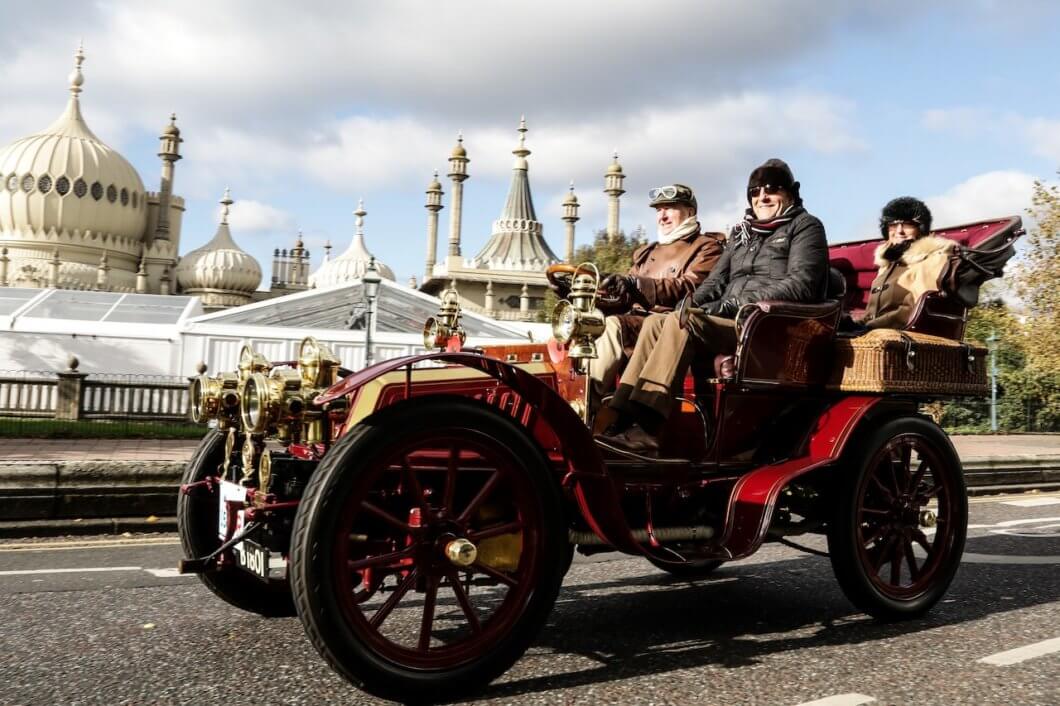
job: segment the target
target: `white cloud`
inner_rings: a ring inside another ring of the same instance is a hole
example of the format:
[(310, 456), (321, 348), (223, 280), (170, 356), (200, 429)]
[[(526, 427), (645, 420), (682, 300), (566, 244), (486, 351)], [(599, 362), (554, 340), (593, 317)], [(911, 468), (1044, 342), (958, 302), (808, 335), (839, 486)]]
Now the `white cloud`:
[(926, 202), (932, 212), (935, 226), (956, 225), (994, 217), (1013, 215), (1025, 216), (1026, 209), (1030, 206), (1035, 177), (1019, 171), (993, 171), (972, 177), (954, 186), (942, 194), (928, 198)]
[(1060, 165), (1060, 120), (1040, 118), (1035, 118), (1026, 122), (1026, 133), (1035, 154), (1052, 159), (1056, 164)]
[[(236, 200), (231, 207), (229, 222), (232, 228), (240, 232), (290, 232), (294, 226), (294, 220), (289, 213), (264, 203), (254, 200)], [(220, 209), (218, 209), (218, 220), (220, 217)]]

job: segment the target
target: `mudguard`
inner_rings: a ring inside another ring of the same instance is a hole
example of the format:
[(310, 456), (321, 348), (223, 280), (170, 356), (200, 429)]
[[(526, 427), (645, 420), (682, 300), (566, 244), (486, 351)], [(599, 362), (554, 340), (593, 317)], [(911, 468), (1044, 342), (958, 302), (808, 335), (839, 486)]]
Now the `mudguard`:
[[(555, 389), (533, 374), (517, 366), (478, 354), (465, 352), (435, 352), (383, 361), (348, 376), (313, 400), (315, 404), (321, 405), (356, 394), (386, 374), (406, 369), (405, 394), (396, 401), (410, 397), (417, 371), (412, 366), (425, 361), (460, 366), (483, 373), (506, 386), (518, 394), (550, 429), (557, 439), (567, 466), (562, 483), (571, 488), (584, 520), (599, 537), (617, 549), (632, 553), (642, 553), (646, 550), (634, 540), (622, 514), (619, 495), (589, 430), (582, 419)], [(351, 408), (349, 423), (355, 423), (377, 408), (378, 399), (363, 404), (359, 401)]]

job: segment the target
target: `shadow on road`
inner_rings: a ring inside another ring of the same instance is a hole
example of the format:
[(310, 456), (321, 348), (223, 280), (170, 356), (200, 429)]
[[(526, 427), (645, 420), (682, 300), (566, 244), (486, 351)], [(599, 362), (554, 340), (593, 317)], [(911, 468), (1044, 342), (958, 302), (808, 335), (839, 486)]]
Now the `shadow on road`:
[[(477, 698), (500, 698), (557, 690), (711, 665), (729, 668), (752, 665), (769, 655), (799, 649), (869, 643), (1054, 601), (1060, 597), (1059, 565), (1026, 566), (1015, 572), (1012, 565), (963, 564), (945, 599), (923, 618), (900, 623), (881, 623), (855, 610), (841, 594), (827, 559), (812, 557), (750, 565), (722, 567), (708, 580), (693, 583), (675, 579), (644, 564), (646, 574), (616, 581), (565, 586), (534, 650), (584, 657), (571, 663), (594, 662), (592, 666), (571, 672), (526, 678), (494, 685)], [(977, 552), (976, 539), (969, 538), (967, 552)]]

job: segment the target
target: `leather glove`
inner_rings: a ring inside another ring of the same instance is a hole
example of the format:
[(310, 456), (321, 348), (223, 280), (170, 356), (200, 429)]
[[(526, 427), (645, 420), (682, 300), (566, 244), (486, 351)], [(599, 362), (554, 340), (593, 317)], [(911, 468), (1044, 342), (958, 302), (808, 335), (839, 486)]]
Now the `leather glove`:
[(639, 293), (639, 289), (636, 276), (631, 275), (624, 275), (615, 273), (609, 274), (601, 280), (600, 289), (610, 292), (613, 297), (625, 300), (632, 300)]
[(726, 318), (735, 318), (740, 306), (735, 298), (726, 298), (707, 303), (702, 308), (705, 314)]
[(709, 295), (704, 280), (694, 291), (691, 296), (692, 302), (696, 307), (704, 307), (712, 301), (707, 298)]

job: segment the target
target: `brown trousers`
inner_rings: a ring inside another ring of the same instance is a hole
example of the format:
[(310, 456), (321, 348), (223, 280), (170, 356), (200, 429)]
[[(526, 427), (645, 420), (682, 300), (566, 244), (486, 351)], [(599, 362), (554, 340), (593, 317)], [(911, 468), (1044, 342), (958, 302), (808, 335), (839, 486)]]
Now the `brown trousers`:
[(686, 329), (682, 329), (676, 313), (651, 314), (644, 322), (634, 351), (624, 371), (610, 406), (636, 416), (636, 403), (652, 409), (664, 418), (669, 416), (675, 397), (681, 394), (684, 378), (695, 355), (712, 357), (718, 354), (735, 352), (737, 343), (735, 320), (702, 314), (698, 309), (689, 315)]

